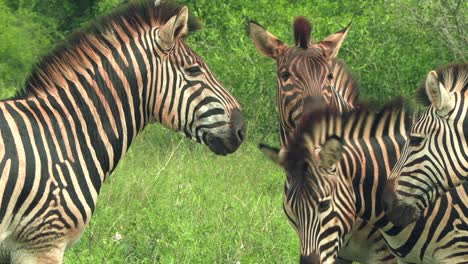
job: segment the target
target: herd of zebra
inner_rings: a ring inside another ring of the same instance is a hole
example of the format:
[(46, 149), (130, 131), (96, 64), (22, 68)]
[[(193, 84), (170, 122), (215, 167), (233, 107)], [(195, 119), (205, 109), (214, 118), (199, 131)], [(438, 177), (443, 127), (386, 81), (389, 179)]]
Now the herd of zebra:
[[(396, 98), (379, 110), (358, 102), (359, 88), (343, 61), (337, 59), (338, 52), (350, 29), (350, 25), (319, 42), (312, 41), (310, 22), (299, 16), (294, 23), (295, 46), (288, 46), (256, 22), (248, 22), (249, 34), (259, 52), (277, 62), (278, 102), (280, 129), (280, 149), (260, 144), (262, 152), (286, 170), (283, 205), (287, 218), (301, 240), (300, 263), (468, 263), (468, 186), (463, 182), (468, 176), (468, 105), (464, 103), (468, 92), (468, 63), (454, 64), (429, 73), (418, 94), (425, 107), (423, 111), (412, 111), (403, 98)], [(187, 7), (161, 1), (147, 0), (114, 12), (84, 31), (76, 34), (40, 62), (27, 80), (24, 88), (12, 98), (0, 101), (0, 237), (1, 263), (62, 263), (64, 251), (79, 240), (93, 213), (102, 184), (116, 167), (137, 135), (148, 123), (157, 122), (209, 147), (214, 154), (225, 155), (235, 152), (245, 139), (246, 127), (239, 103), (219, 82), (205, 63), (183, 40), (190, 32), (199, 28), (196, 18), (189, 14)]]

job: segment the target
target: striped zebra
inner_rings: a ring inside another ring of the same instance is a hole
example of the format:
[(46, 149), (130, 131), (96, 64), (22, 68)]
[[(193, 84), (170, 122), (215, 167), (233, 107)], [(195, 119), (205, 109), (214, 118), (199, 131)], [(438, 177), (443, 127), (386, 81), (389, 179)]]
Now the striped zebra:
[(0, 251), (7, 253), (7, 262), (18, 263), (61, 263), (64, 251), (78, 241), (93, 213), (102, 184), (115, 168), (137, 135), (148, 123), (156, 121), (195, 140), (208, 146), (214, 153), (222, 155), (234, 152), (244, 139), (245, 126), (238, 102), (221, 84), (198, 55), (185, 44), (184, 39), (191, 31), (198, 28), (196, 19), (189, 14), (187, 8), (163, 2), (143, 1), (114, 12), (82, 33), (78, 33), (63, 46), (54, 51), (35, 67), (23, 90), (14, 98), (0, 101)]
[(294, 23), (295, 46), (289, 47), (259, 24), (253, 21), (249, 22), (249, 34), (259, 52), (265, 56), (277, 60), (277, 105), (279, 110), (280, 124), (280, 135), (281, 145), (285, 146), (289, 137), (293, 136), (303, 111), (304, 100), (309, 97), (318, 96), (323, 96), (330, 107), (339, 112), (349, 111), (355, 108), (355, 103), (359, 94), (359, 86), (347, 69), (344, 62), (336, 58), (339, 51), (350, 29), (350, 24), (345, 28), (329, 36), (319, 43), (314, 43), (310, 37), (312, 28), (308, 20), (303, 17), (297, 17)]
[[(256, 22), (249, 22), (249, 33), (256, 47), (260, 53), (277, 61), (277, 72), (278, 96), (277, 103), (280, 115), (280, 134), (281, 146), (287, 146), (288, 138), (292, 138), (295, 133), (302, 115), (305, 105), (314, 105), (307, 103), (308, 99), (317, 96), (323, 97), (329, 108), (340, 113), (354, 110), (359, 93), (359, 86), (347, 69), (344, 62), (336, 58), (340, 48), (350, 29), (350, 24), (345, 28), (329, 36), (319, 43), (315, 43), (311, 39), (311, 24), (303, 17), (297, 17), (294, 23), (295, 46), (289, 47)], [(344, 263), (352, 263), (352, 260), (371, 263), (375, 261), (390, 263), (396, 262), (391, 252), (387, 249), (383, 238), (375, 227), (361, 220), (356, 220), (352, 235), (349, 244), (340, 251), (339, 259)], [(291, 185), (286, 178), (286, 186)]]
[(420, 213), (439, 196), (448, 190), (461, 184), (468, 179), (468, 72), (468, 63), (451, 65), (429, 73), (424, 86), (418, 93), (427, 107), (412, 127), (409, 142), (404, 148), (402, 157), (397, 164), (392, 172), (384, 200), (387, 209), (387, 213), (394, 224), (404, 226), (419, 218)]
[(271, 157), (285, 169), (292, 184), (286, 191), (287, 195), (284, 201), (284, 206), (290, 220), (295, 225), (302, 242), (301, 263), (333, 263), (340, 248), (344, 245), (355, 218), (360, 217), (376, 226), (384, 237), (390, 249), (399, 259), (399, 263), (466, 263), (468, 256), (468, 208), (466, 204), (468, 185), (462, 186), (435, 201), (416, 222), (404, 228), (393, 225), (386, 216), (380, 202), (385, 185), (392, 168), (400, 157), (402, 148), (407, 140), (407, 133), (411, 127), (414, 116), (403, 107), (402, 100), (398, 100), (378, 112), (363, 109), (343, 115), (328, 112), (325, 108), (318, 108), (305, 116), (300, 130), (294, 142), (281, 152), (277, 149), (271, 148), (266, 149)]

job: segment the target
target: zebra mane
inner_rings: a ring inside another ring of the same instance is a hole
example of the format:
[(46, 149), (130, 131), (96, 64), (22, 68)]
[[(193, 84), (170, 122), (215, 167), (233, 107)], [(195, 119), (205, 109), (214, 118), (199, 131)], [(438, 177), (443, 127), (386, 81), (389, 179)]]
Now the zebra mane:
[[(354, 108), (357, 106), (359, 98), (360, 90), (360, 86), (359, 82), (352, 73), (352, 72), (347, 65), (344, 60), (340, 59), (334, 59), (335, 68), (337, 67), (341, 68), (341, 71), (349, 78), (348, 81), (351, 85), (342, 85), (341, 87), (337, 87), (333, 86), (333, 88), (337, 94), (341, 96), (347, 104), (353, 106)], [(352, 88), (350, 89), (347, 88)]]
[[(109, 39), (114, 29), (119, 26), (123, 28), (131, 27), (134, 28), (149, 28), (165, 24), (169, 19), (178, 14), (182, 7), (169, 1), (156, 1), (160, 3), (156, 6), (154, 0), (143, 0), (132, 2), (122, 7), (118, 8), (114, 11), (97, 19), (89, 25), (74, 32), (50, 52), (39, 60), (33, 67), (32, 71), (26, 80), (25, 85), (22, 89), (18, 90), (14, 98), (23, 98), (42, 90), (47, 90), (47, 77), (56, 75), (57, 68), (64, 69), (69, 69), (75, 66), (69, 60), (76, 55), (73, 51), (79, 46), (100, 46), (106, 48), (110, 46)], [(199, 21), (194, 16), (190, 15), (188, 22), (189, 32), (197, 31), (201, 27)]]
[(309, 46), (310, 39), (311, 35), (312, 27), (310, 23), (305, 17), (301, 16), (296, 18), (295, 17), (294, 26), (294, 31), (295, 45), (303, 49), (307, 49)]
[(310, 156), (309, 150), (304, 146), (307, 137), (311, 139), (316, 146), (322, 145), (328, 140), (332, 138), (340, 139), (344, 145), (351, 144), (359, 144), (361, 140), (370, 141), (380, 139), (384, 140), (389, 134), (396, 135), (401, 134), (403, 129), (410, 129), (413, 118), (413, 112), (409, 104), (401, 97), (397, 97), (384, 106), (380, 108), (368, 103), (360, 103), (358, 110), (347, 113), (337, 113), (333, 109), (329, 109), (320, 97), (315, 98), (317, 99), (307, 101), (307, 105), (314, 104), (307, 108), (303, 116), (295, 138), (291, 140), (287, 148), (287, 162), (292, 163), (305, 157)]
[[(463, 63), (446, 65), (440, 68), (436, 71), (440, 81), (450, 92), (454, 92), (463, 93), (468, 90), (468, 62)], [(415, 92), (415, 97), (417, 102), (425, 106), (431, 105), (429, 98), (426, 93), (425, 84), (425, 78), (419, 86), (419, 87)]]

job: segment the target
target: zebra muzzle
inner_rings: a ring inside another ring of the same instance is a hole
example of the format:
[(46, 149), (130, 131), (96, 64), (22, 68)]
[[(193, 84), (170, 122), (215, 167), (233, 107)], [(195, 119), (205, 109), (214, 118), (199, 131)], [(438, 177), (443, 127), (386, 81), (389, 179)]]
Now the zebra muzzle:
[(321, 262), (320, 256), (315, 252), (313, 252), (313, 253), (307, 256), (300, 255), (300, 264), (320, 264)]
[(246, 127), (244, 118), (240, 111), (236, 109), (232, 111), (231, 117), (230, 126), (228, 130), (223, 133), (218, 134), (212, 133), (208, 133), (206, 139), (206, 143), (212, 152), (218, 155), (225, 155), (230, 154), (236, 151), (245, 139)]
[(410, 204), (406, 204), (399, 200), (394, 191), (393, 188), (394, 181), (389, 181), (386, 185), (384, 189), (382, 202), (382, 206), (385, 212), (388, 219), (395, 225), (399, 227), (405, 227), (411, 223), (416, 221), (420, 217), (421, 211), (418, 207)]

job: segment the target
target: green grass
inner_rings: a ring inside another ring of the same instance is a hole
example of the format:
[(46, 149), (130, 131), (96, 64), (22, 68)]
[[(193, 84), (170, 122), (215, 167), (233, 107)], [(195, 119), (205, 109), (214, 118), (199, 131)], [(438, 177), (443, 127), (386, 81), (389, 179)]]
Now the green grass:
[[(293, 230), (289, 225), (282, 211), (282, 192), (284, 180), (284, 172), (264, 157), (257, 148), (255, 140), (248, 141), (234, 154), (224, 157), (215, 156), (206, 147), (192, 142), (156, 125), (151, 125), (141, 134), (117, 169), (103, 187), (95, 214), (79, 243), (65, 253), (65, 263), (238, 263), (296, 263), (299, 255), (299, 241)], [(118, 232), (123, 238), (116, 243), (112, 238)]]

